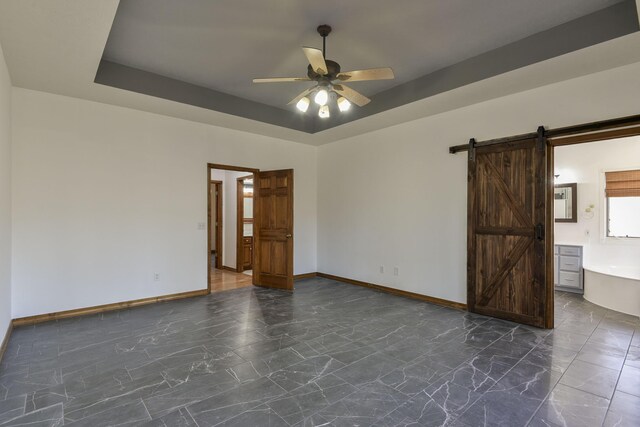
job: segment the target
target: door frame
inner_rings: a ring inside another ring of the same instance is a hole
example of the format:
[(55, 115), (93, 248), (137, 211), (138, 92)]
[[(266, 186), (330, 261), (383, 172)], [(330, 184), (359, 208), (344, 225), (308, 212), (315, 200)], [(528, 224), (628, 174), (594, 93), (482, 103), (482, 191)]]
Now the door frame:
[[(210, 208), (212, 202), (211, 198), (213, 193), (215, 190), (215, 198), (216, 210), (215, 225), (212, 226), (212, 220), (211, 211), (209, 211), (208, 222), (208, 230), (211, 231), (214, 227), (216, 232), (215, 239), (216, 246), (215, 269), (222, 269), (222, 262), (223, 246), (222, 242), (223, 220), (223, 216), (222, 212), (223, 206), (223, 194), (222, 181), (214, 180), (210, 180), (210, 188), (208, 203)], [(209, 254), (211, 254), (211, 237), (210, 233), (208, 237), (209, 241)]]
[[(237, 183), (237, 199), (236, 222), (236, 269), (238, 273), (242, 273), (244, 270), (243, 256), (244, 250), (243, 237), (244, 239), (244, 187), (244, 180), (252, 177), (255, 181), (255, 174), (244, 176), (236, 179)], [(254, 194), (255, 192), (255, 184), (254, 186)], [(255, 211), (254, 213), (254, 219), (255, 217)], [(252, 260), (252, 266), (254, 261)], [(253, 245), (255, 251), (255, 246)]]
[[(211, 163), (207, 163), (206, 171), (207, 173), (207, 200), (210, 206), (211, 201), (210, 199), (211, 195), (209, 189), (211, 178), (211, 169), (236, 171), (243, 172), (247, 172), (255, 175), (260, 172), (259, 169), (228, 165)], [(211, 225), (209, 220), (207, 228), (207, 287), (208, 293), (211, 293), (211, 274), (212, 270), (211, 265), (211, 245), (210, 241), (211, 231)], [(256, 236), (257, 233), (256, 228), (256, 220), (253, 224), (254, 244), (254, 260), (256, 259), (257, 253)], [(254, 184), (254, 218), (257, 214), (256, 197), (257, 188)], [(252, 284), (256, 285), (256, 276), (254, 271), (252, 274)]]

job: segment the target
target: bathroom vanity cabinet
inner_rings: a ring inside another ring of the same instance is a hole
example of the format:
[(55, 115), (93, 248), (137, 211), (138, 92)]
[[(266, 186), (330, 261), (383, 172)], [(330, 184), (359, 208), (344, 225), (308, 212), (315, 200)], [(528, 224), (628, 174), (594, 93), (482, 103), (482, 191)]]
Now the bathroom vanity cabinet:
[(583, 247), (575, 245), (558, 245), (554, 245), (554, 283), (557, 290), (579, 293), (584, 293), (583, 256)]

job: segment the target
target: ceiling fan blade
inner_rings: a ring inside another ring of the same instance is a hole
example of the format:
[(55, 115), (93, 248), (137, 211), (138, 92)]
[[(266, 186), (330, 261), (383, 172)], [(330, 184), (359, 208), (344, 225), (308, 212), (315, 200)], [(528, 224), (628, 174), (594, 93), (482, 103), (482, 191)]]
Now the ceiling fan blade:
[(380, 80), (393, 79), (395, 78), (392, 68), (378, 68), (362, 70), (358, 70), (340, 73), (337, 75), (337, 79), (347, 82), (360, 81)]
[(324, 57), (323, 52), (319, 49), (308, 47), (302, 47), (303, 50), (308, 60), (311, 65), (313, 70), (317, 73), (321, 75), (325, 75), (328, 73), (327, 68)]
[(288, 103), (288, 105), (296, 104), (299, 100), (311, 93), (315, 88), (315, 86), (310, 88), (309, 88), (304, 91), (297, 96)]
[(334, 91), (348, 100), (353, 103), (361, 107), (369, 103), (371, 100), (365, 96), (358, 92), (350, 88), (345, 85), (333, 85)]
[(265, 83), (286, 82), (308, 81), (311, 80), (307, 77), (295, 77), (287, 78), (283, 77), (283, 78), (278, 77), (276, 78), (267, 78), (253, 79), (253, 83)]

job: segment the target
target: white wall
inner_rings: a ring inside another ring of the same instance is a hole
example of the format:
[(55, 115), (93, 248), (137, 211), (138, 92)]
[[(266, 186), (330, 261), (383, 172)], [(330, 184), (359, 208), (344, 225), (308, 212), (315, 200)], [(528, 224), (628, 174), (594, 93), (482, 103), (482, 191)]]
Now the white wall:
[[(13, 88), (13, 109), (13, 318), (206, 288), (207, 284), (207, 230), (198, 230), (198, 223), (207, 222), (207, 163), (239, 164), (264, 170), (291, 168), (295, 169), (295, 274), (316, 271), (316, 211), (317, 165), (315, 148), (285, 141), (83, 100), (17, 88)], [(160, 273), (160, 281), (153, 281), (154, 272)]]
[[(555, 173), (559, 174), (556, 183), (577, 183), (577, 191), (578, 223), (555, 223), (555, 242), (582, 245), (585, 249), (585, 266), (594, 265), (602, 265), (635, 266), (639, 264), (640, 256), (640, 241), (636, 239), (625, 239), (605, 238), (606, 203), (604, 196), (604, 171), (620, 169), (640, 169), (640, 136), (621, 139), (555, 148)], [(593, 217), (583, 211), (591, 204), (595, 205)]]
[(11, 149), (11, 84), (1, 45), (0, 47), (0, 344), (2, 343), (11, 320), (11, 242), (12, 238), (11, 225)]
[[(448, 154), (448, 146), (465, 144), (472, 136), (480, 140), (535, 131), (541, 123), (552, 128), (639, 113), (640, 85), (640, 63), (485, 102), (454, 111), (369, 133), (320, 147), (318, 154), (318, 269), (323, 272), (459, 302), (466, 302), (466, 154)], [(399, 267), (399, 276), (394, 276), (393, 266)], [(378, 271), (381, 264), (386, 268), (383, 274)]]

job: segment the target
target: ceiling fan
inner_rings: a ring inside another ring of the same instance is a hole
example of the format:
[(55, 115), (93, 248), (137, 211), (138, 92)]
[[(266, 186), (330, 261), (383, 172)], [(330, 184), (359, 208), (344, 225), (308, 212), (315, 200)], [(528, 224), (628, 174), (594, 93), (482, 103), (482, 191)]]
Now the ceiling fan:
[(307, 89), (290, 101), (288, 105), (295, 104), (300, 111), (306, 112), (310, 104), (309, 96), (315, 92), (314, 101), (320, 106), (318, 114), (322, 118), (328, 118), (330, 114), (328, 103), (330, 92), (336, 93), (338, 97), (337, 102), (338, 109), (342, 112), (347, 111), (352, 103), (361, 107), (369, 103), (370, 99), (345, 85), (344, 82), (349, 82), (379, 80), (394, 79), (394, 74), (392, 68), (379, 68), (342, 72), (339, 64), (326, 58), (326, 38), (330, 33), (332, 29), (329, 25), (321, 25), (316, 29), (323, 39), (323, 50), (307, 47), (302, 48), (309, 62), (306, 77), (278, 78), (268, 78), (254, 79), (253, 83), (276, 83), (287, 82), (316, 81), (315, 85)]

